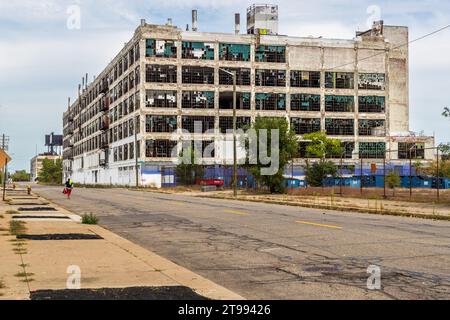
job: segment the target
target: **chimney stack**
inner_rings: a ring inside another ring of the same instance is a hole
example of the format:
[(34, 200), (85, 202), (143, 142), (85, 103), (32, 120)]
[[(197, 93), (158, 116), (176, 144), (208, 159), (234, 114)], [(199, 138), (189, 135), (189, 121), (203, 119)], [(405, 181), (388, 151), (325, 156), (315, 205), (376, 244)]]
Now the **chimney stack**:
[(172, 18), (168, 18), (167, 24), (168, 26), (172, 26), (173, 25), (172, 20)]
[(235, 15), (235, 34), (238, 35), (240, 34), (240, 28), (241, 30), (240, 23), (240, 15), (241, 14), (237, 13)]
[(141, 19), (141, 24), (140, 22), (141, 27), (145, 26), (146, 22), (146, 20), (145, 19)]
[(85, 76), (86, 81), (85, 86), (86, 84), (86, 90), (88, 87), (88, 73), (86, 73), (86, 78)]
[(197, 32), (198, 28), (197, 27), (198, 18), (198, 14), (197, 10), (192, 10), (192, 31)]
[(80, 92), (84, 92), (85, 86), (85, 79), (86, 78), (82, 77), (82, 83), (81, 87), (82, 91)]
[(71, 103), (71, 99), (69, 96), (68, 98), (68, 108), (70, 108)]

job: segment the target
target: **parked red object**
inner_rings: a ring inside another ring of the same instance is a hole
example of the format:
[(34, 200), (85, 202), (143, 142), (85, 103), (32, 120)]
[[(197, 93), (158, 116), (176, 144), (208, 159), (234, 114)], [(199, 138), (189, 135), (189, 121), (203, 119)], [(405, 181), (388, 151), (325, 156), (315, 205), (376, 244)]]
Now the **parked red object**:
[(205, 186), (210, 186), (223, 187), (224, 185), (224, 180), (220, 179), (205, 179), (200, 181), (200, 185)]

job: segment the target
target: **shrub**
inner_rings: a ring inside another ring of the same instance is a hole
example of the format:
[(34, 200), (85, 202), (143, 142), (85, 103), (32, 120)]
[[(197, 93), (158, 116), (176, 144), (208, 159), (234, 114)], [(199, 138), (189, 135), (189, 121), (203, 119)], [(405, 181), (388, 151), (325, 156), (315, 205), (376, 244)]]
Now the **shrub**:
[(84, 214), (82, 217), (82, 223), (85, 224), (94, 225), (98, 224), (99, 220), (98, 217), (91, 213), (89, 214)]

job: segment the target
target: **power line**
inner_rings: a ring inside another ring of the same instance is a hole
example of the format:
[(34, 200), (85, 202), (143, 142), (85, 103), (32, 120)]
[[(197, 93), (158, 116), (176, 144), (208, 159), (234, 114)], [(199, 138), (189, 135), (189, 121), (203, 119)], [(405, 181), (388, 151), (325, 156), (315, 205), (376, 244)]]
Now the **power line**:
[[(391, 49), (391, 50), (400, 48), (421, 40), (428, 37), (438, 33), (446, 29), (450, 28), (450, 24), (446, 26), (441, 28), (427, 34), (418, 38), (412, 40), (396, 46), (392, 48)], [(385, 52), (380, 52), (367, 57), (362, 58), (357, 60), (357, 62), (358, 62), (370, 59), (377, 56), (385, 54)], [(349, 62), (351, 63), (348, 63), (331, 68), (331, 70), (332, 70), (343, 67), (349, 65), (354, 64), (354, 62)]]

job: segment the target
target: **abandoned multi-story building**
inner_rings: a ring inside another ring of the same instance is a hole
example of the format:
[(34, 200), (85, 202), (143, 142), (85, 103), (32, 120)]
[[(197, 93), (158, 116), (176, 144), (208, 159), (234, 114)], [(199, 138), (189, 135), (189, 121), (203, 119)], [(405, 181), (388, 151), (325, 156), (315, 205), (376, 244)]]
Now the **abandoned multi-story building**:
[(285, 117), (299, 138), (299, 158), (294, 163), (300, 165), (304, 160), (307, 142), (302, 139), (303, 134), (321, 131), (344, 142), (346, 152), (343, 156), (345, 164), (356, 163), (361, 157), (376, 164), (388, 159), (399, 164), (407, 163), (411, 154), (416, 159), (433, 159), (433, 138), (416, 136), (409, 130), (409, 88), (408, 27), (388, 26), (379, 21), (368, 31), (358, 32), (353, 40), (342, 40), (305, 37), (291, 37), (278, 34), (278, 7), (270, 5), (253, 5), (247, 11), (247, 34), (240, 34), (240, 17), (236, 14), (235, 33), (219, 33), (199, 32), (197, 28), (197, 11), (193, 12), (192, 28), (185, 31), (172, 25), (171, 20), (165, 25), (151, 25), (142, 20), (133, 37), (107, 67), (89, 84), (87, 74), (78, 90), (78, 97), (64, 114), (64, 173), (78, 183), (134, 185), (137, 177), (139, 184), (158, 187), (174, 177), (163, 175), (166, 169), (174, 166), (172, 148), (179, 150), (186, 139), (196, 140), (195, 136), (186, 137), (183, 132), (193, 132), (195, 123), (200, 123), (207, 134), (201, 136), (203, 146), (212, 145), (212, 152), (204, 160), (205, 165), (218, 166), (233, 163), (232, 140), (225, 130), (233, 128), (233, 77), (224, 71), (235, 71), (237, 76), (237, 127), (248, 125), (258, 117)]

